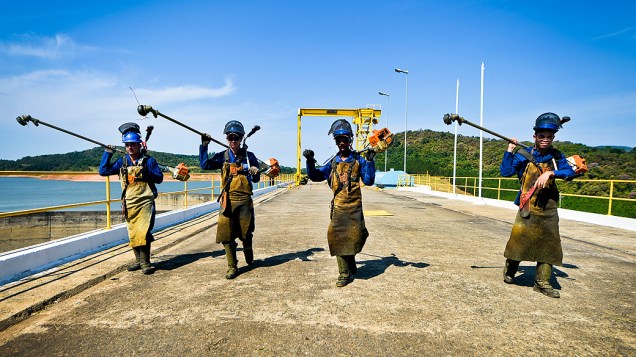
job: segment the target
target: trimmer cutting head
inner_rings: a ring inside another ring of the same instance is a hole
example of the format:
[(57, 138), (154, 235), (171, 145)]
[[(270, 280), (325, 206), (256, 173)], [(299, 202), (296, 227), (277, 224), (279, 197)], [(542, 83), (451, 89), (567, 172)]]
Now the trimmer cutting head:
[(20, 125), (25, 126), (27, 125), (29, 121), (33, 122), (36, 126), (38, 125), (37, 121), (34, 121), (32, 117), (29, 115), (21, 115), (16, 118), (17, 121)]

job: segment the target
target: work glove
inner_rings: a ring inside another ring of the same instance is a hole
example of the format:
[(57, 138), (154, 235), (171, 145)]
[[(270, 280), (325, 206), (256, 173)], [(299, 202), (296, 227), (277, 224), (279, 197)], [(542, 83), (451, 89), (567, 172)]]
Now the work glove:
[(259, 168), (255, 166), (251, 166), (248, 171), (249, 171), (250, 175), (255, 176), (258, 174)]
[(307, 149), (303, 151), (303, 155), (306, 159), (308, 164), (309, 163), (315, 163), (316, 161), (314, 157), (314, 153), (313, 150), (309, 149)]
[(373, 161), (374, 157), (376, 156), (377, 152), (371, 149), (369, 149), (365, 154), (365, 159), (368, 161)]
[(206, 133), (203, 133), (201, 136), (201, 140), (202, 146), (208, 146), (212, 139), (210, 135)]
[(107, 147), (105, 147), (105, 152), (110, 153), (114, 153), (115, 147), (114, 145), (107, 145)]

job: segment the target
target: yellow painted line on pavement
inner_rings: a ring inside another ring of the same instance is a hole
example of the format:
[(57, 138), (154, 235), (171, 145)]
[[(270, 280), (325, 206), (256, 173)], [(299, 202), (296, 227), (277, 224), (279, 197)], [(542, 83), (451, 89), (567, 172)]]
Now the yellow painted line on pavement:
[(385, 210), (372, 210), (370, 211), (364, 211), (364, 215), (367, 216), (393, 216), (393, 214)]

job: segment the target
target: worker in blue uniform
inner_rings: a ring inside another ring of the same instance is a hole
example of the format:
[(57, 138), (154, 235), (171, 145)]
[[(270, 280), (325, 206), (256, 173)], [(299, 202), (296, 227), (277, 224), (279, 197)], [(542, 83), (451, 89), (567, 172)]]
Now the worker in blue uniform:
[(353, 132), (349, 123), (344, 118), (334, 121), (327, 135), (332, 135), (338, 148), (338, 153), (324, 166), (317, 169), (313, 151), (308, 149), (302, 152), (306, 159), (307, 174), (310, 180), (316, 182), (327, 180), (335, 196), (331, 202), (330, 223), (328, 230), (328, 243), (331, 256), (336, 256), (339, 272), (336, 287), (343, 287), (349, 284), (357, 272), (357, 267), (355, 261), (355, 255), (361, 251), (369, 234), (365, 224), (362, 207), (362, 198), (360, 180), (365, 185), (373, 185), (375, 178), (375, 164), (373, 159), (377, 153), (372, 150), (365, 151), (364, 156), (352, 150)]
[[(504, 283), (514, 284), (514, 276), (521, 261), (532, 261), (537, 262), (534, 290), (552, 298), (559, 298), (561, 294), (550, 285), (550, 279), (553, 265), (561, 266), (563, 255), (559, 231), (558, 205), (559, 193), (555, 179), (565, 179), (576, 174), (563, 154), (552, 146), (555, 134), (562, 126), (562, 120), (554, 113), (543, 113), (536, 119), (534, 128), (534, 146), (527, 148), (518, 147), (512, 142), (504, 153), (500, 168), (501, 175), (507, 177), (515, 175), (520, 179), (521, 187), (514, 202), (519, 208), (504, 254), (506, 261), (503, 274)], [(516, 143), (516, 139), (511, 139)]]
[(134, 123), (125, 123), (119, 127), (127, 154), (111, 163), (111, 159), (114, 152), (112, 148), (105, 149), (99, 167), (99, 172), (101, 176), (119, 175), (122, 191), (122, 206), (127, 226), (130, 244), (135, 256), (135, 262), (127, 267), (128, 271), (135, 271), (141, 269), (143, 274), (151, 274), (155, 271), (150, 262), (150, 255), (151, 243), (154, 239), (151, 231), (154, 225), (155, 217), (155, 199), (158, 195), (156, 184), (162, 183), (164, 177), (156, 160), (147, 154), (142, 143), (142, 139), (138, 125)]
[(199, 152), (200, 167), (204, 170), (210, 170), (221, 169), (221, 178), (222, 192), (220, 197), (221, 207), (218, 218), (216, 242), (224, 245), (228, 266), (226, 274), (226, 279), (235, 279), (238, 275), (238, 262), (236, 254), (237, 238), (242, 241), (245, 260), (248, 265), (252, 264), (254, 255), (253, 250), (253, 233), (255, 229), (254, 208), (252, 197), (253, 183), (260, 182), (259, 165), (258, 160), (254, 154), (241, 147), (241, 141), (245, 135), (244, 127), (239, 121), (233, 120), (226, 123), (224, 130), (228, 144), (228, 149), (222, 152), (217, 153), (210, 158), (208, 154), (208, 146), (212, 138), (207, 134), (203, 134)]

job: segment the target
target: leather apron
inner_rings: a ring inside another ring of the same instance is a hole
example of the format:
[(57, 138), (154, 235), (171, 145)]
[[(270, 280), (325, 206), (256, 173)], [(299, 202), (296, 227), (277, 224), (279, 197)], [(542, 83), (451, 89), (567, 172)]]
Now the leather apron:
[(224, 185), (231, 179), (228, 192), (229, 202), (226, 202), (227, 208), (224, 212), (219, 212), (216, 237), (216, 243), (231, 243), (236, 237), (242, 241), (251, 241), (255, 227), (254, 212), (254, 208), (252, 198), (252, 185), (243, 171), (241, 173), (242, 165), (235, 163), (230, 163), (226, 161), (223, 166), (221, 178)]
[(149, 232), (153, 218), (154, 195), (148, 183), (137, 179), (140, 175), (143, 166), (135, 165), (127, 167), (127, 175), (124, 176), (120, 171), (120, 180), (125, 193), (123, 198), (125, 206), (127, 228), (131, 247), (135, 247), (144, 246), (152, 240), (152, 236)]
[(329, 248), (331, 256), (355, 255), (361, 251), (365, 243), (368, 236), (368, 232), (365, 225), (362, 206), (362, 199), (360, 183), (360, 166), (358, 160), (354, 160), (352, 163), (342, 162), (336, 163), (332, 161), (332, 174), (330, 178), (331, 187), (334, 193), (334, 197), (331, 204), (331, 221), (329, 226), (327, 235)]
[[(541, 262), (561, 266), (563, 256), (559, 231), (559, 221), (557, 209), (559, 195), (559, 191), (553, 178), (549, 181), (548, 186), (542, 189), (538, 188), (532, 193), (532, 187), (542, 172), (553, 169), (551, 162), (546, 163), (539, 163), (541, 170), (533, 163), (528, 163), (522, 177), (521, 188), (521, 202), (504, 254), (506, 258), (518, 261), (530, 261)], [(527, 203), (523, 206), (524, 198), (527, 198)]]

